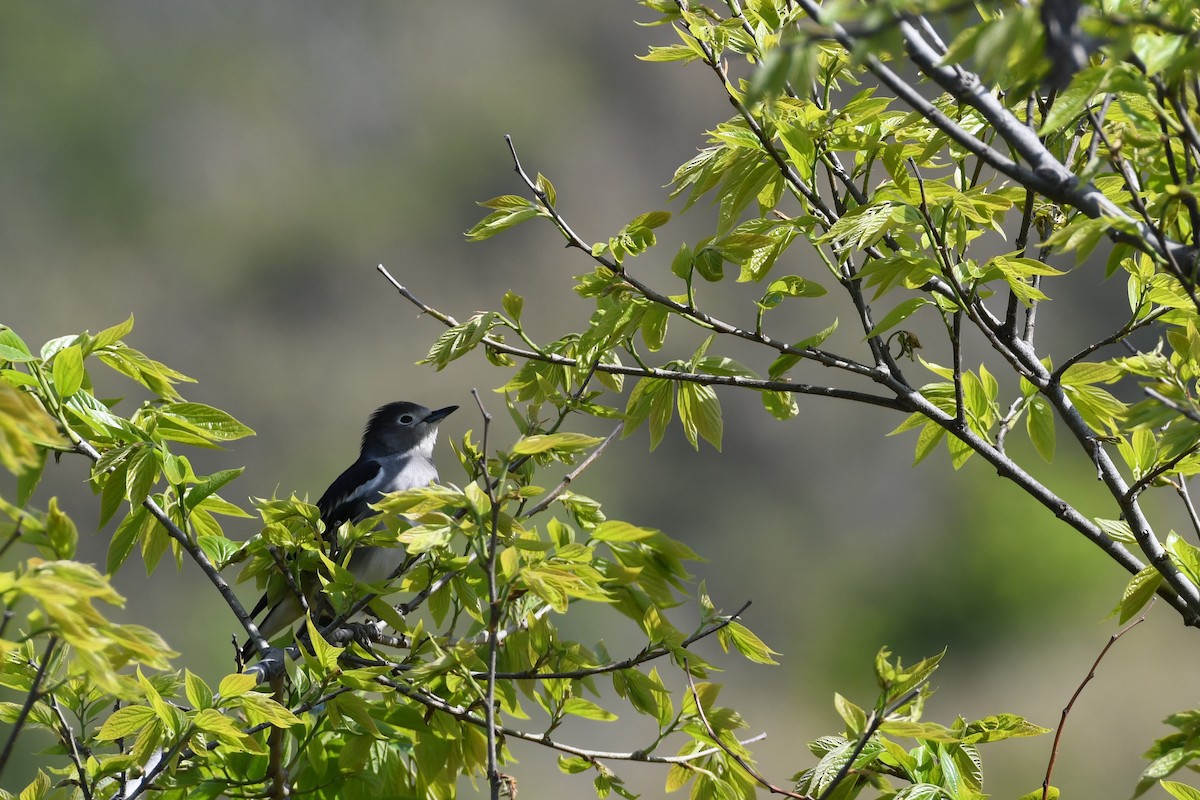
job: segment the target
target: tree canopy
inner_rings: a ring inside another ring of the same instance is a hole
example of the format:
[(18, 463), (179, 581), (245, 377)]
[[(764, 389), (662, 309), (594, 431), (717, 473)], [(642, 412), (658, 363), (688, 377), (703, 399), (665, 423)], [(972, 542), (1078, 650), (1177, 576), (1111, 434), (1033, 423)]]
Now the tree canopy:
[[(651, 451), (677, 426), (692, 447), (723, 444), (721, 392), (754, 392), (768, 416), (799, 425), (804, 404), (818, 397), (894, 412), (896, 433), (915, 440), (915, 460), (947, 457), (956, 470), (976, 455), (1130, 577), (1111, 591), (1119, 624), (1138, 624), (1152, 602), (1178, 617), (1181, 637), (1200, 624), (1200, 524), (1187, 485), (1200, 466), (1200, 354), (1197, 15), (1188, 3), (871, 4), (776, 0), (715, 5), (645, 0), (663, 39), (641, 57), (705, 71), (733, 113), (675, 173), (666, 198), (686, 211), (709, 199), (717, 212), (700, 238), (659, 247), (672, 213), (652, 209), (607, 235), (565, 215), (553, 184), (510, 139), (513, 191), (483, 202), (485, 216), (466, 236), (480, 242), (525, 222), (543, 221), (582, 265), (573, 290), (591, 306), (571, 330), (541, 340), (527, 324), (541, 310), (514, 289), (497, 308), (464, 316), (423, 301), (432, 273), (404, 283), (381, 265), (380, 278), (442, 327), (423, 362), (436, 369), (479, 352), (497, 369), (496, 394), (475, 396), (480, 429), (452, 442), (461, 472), (438, 485), (387, 495), (374, 518), (326, 531), (314, 506), (292, 493), (253, 501), (261, 532), (244, 542), (227, 537), (222, 521), (251, 514), (229, 498), (242, 469), (197, 473), (193, 453), (253, 434), (230, 414), (180, 393), (189, 377), (140, 350), (131, 318), (97, 333), (65, 334), (32, 348), (15, 329), (0, 327), (0, 464), (17, 478), (15, 498), (0, 500), (0, 546), (17, 561), (1, 574), (0, 681), (14, 696), (0, 711), (10, 729), (0, 760), (5, 775), (17, 736), (35, 726), (58, 742), (21, 797), (455, 796), (468, 780), (514, 796), (522, 778), (508, 745), (519, 740), (543, 746), (564, 773), (588, 773), (598, 796), (633, 796), (620, 777), (620, 762), (661, 764), (667, 791), (687, 788), (694, 797), (745, 797), (764, 791), (808, 798), (983, 797), (985, 776), (978, 745), (1048, 732), (1012, 713), (935, 723), (921, 718), (940, 653), (906, 666), (881, 643), (874, 667), (880, 693), (870, 701), (834, 700), (845, 727), (813, 741), (791, 780), (761, 774), (739, 711), (719, 705), (714, 663), (694, 646), (707, 640), (756, 663), (773, 664), (777, 653), (687, 574), (698, 554), (675, 533), (608, 517), (600, 500), (577, 492), (577, 480), (617, 437), (648, 427)], [(165, 557), (205, 575), (262, 657), (209, 686), (153, 630), (110, 621), (100, 609), (123, 602), (108, 580), (137, 553), (150, 571)], [(101, 524), (117, 519), (103, 571), (77, 561), (78, 527), (53, 498), (39, 508), (35, 492), (51, 457), (86, 458)], [(229, 577), (295, 592), (299, 572), (317, 572), (335, 614), (271, 645), (260, 637)], [(1041, 334), (1073, 272), (1101, 271), (1127, 308), (1081, 349)], [(1167, 778), (1193, 764), (1194, 709), (1166, 720), (1175, 731), (1152, 744), (1134, 792), (1160, 785), (1177, 798), (1200, 792)], [(595, 608), (609, 626), (631, 629), (643, 644), (629, 653), (564, 636), (558, 622), (583, 608)], [(383, 584), (358, 584), (346, 566), (355, 546), (404, 547), (405, 567)], [(625, 725), (636, 716), (621, 752), (578, 745), (569, 720)], [(1058, 484), (1075, 468), (1094, 474), (1107, 496), (1101, 513), (1075, 506)], [(133, 409), (96, 393), (96, 375), (108, 369), (147, 398)], [(1027, 797), (1055, 797), (1053, 752)], [(1189, 526), (1179, 533), (1166, 505), (1146, 501), (1159, 494), (1175, 498)], [(502, 406), (520, 433), (501, 442), (491, 423)], [(611, 428), (608, 437), (583, 434), (598, 419)], [(1062, 472), (1041, 467), (1077, 454)], [(347, 624), (365, 611), (377, 624)]]

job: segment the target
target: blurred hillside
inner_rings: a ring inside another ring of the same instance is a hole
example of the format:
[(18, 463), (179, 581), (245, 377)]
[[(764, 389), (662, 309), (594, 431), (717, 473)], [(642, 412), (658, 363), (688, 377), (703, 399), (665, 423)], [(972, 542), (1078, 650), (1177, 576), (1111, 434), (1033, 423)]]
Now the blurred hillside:
[[(376, 275), (380, 262), (425, 301), (459, 318), (497, 304), (507, 289), (527, 296), (526, 316), (534, 335), (550, 338), (569, 328), (588, 307), (570, 292), (571, 276), (591, 270), (548, 226), (529, 225), (481, 245), (461, 236), (482, 214), (475, 201), (519, 190), (502, 137), (511, 133), (527, 168), (552, 177), (565, 213), (585, 238), (601, 239), (639, 213), (666, 206), (664, 184), (730, 110), (705, 70), (646, 64), (634, 58), (671, 32), (633, 24), (651, 15), (632, 4), (519, 0), (423, 3), (119, 0), (0, 5), (0, 319), (32, 343), (137, 317), (131, 344), (199, 380), (184, 395), (226, 409), (257, 431), (257, 437), (196, 459), (204, 468), (248, 467), (226, 498), (317, 493), (352, 459), (368, 411), (393, 398), (464, 406), (443, 428), (449, 439), (480, 427), (467, 391), (477, 386), (497, 413), (502, 401), (487, 392), (508, 378), (478, 355), (439, 373), (415, 365), (439, 331)], [(1076, 536), (976, 460), (955, 474), (942, 453), (911, 469), (913, 437), (883, 438), (901, 419), (880, 410), (802, 398), (802, 417), (785, 426), (764, 414), (756, 397), (725, 393), (725, 453), (691, 452), (676, 429), (652, 455), (644, 431), (614, 446), (575, 489), (601, 499), (609, 516), (663, 528), (710, 559), (694, 569), (718, 605), (729, 610), (753, 599), (746, 621), (784, 656), (781, 668), (751, 667), (725, 656), (724, 701), (771, 737), (755, 749), (776, 783), (810, 762), (803, 741), (838, 727), (832, 692), (871, 702), (870, 658), (885, 643), (911, 661), (949, 647), (929, 719), (1014, 711), (1050, 728), (1115, 624), (1105, 619), (1127, 579)], [(1115, 647), (1071, 718), (1054, 781), (1075, 796), (1125, 796), (1161, 717), (1197, 700), (1178, 668), (1180, 647), (1193, 647), (1174, 616), (1159, 608), (1135, 634), (1137, 647)], [(191, 569), (163, 568), (147, 582), (134, 558), (117, 579), (130, 601), (126, 616), (154, 627), (208, 680), (229, 671), (235, 621)], [(1042, 316), (1041, 336), (1060, 338), (1064, 355), (1086, 342), (1123, 303), (1124, 290), (1090, 270)], [(1044, 737), (983, 749), (994, 796), (1017, 796), (1040, 784), (1051, 742)], [(58, 493), (84, 529), (96, 515), (80, 458), (48, 468), (39, 503)], [(581, 779), (558, 778), (549, 754), (519, 748), (522, 799), (591, 792)], [(1115, 513), (1092, 504), (1094, 471), (1064, 445), (1054, 466), (1042, 471), (1088, 513)], [(660, 246), (635, 267), (667, 286), (669, 256), (710, 218), (698, 207), (661, 230)], [(659, 797), (664, 774), (631, 769), (632, 789)], [(794, 322), (810, 333), (839, 313), (836, 297), (812, 306), (826, 316)], [(1169, 667), (1145, 660), (1152, 639), (1175, 652)], [(104, 563), (104, 534), (87, 541), (88, 558)], [(459, 482), (448, 446), (441, 446), (442, 475)], [(860, 342), (844, 329), (834, 347), (851, 353)], [(608, 635), (582, 622), (576, 634), (586, 642)], [(253, 526), (233, 524), (232, 535), (249, 536)], [(110, 392), (138, 396), (114, 380)]]

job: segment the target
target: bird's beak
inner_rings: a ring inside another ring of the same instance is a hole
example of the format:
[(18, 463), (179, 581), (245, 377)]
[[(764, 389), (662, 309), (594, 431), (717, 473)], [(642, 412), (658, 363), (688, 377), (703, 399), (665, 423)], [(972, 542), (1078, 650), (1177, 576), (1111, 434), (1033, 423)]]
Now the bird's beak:
[(432, 411), (425, 419), (425, 423), (435, 423), (443, 419), (448, 416), (458, 408), (455, 404)]

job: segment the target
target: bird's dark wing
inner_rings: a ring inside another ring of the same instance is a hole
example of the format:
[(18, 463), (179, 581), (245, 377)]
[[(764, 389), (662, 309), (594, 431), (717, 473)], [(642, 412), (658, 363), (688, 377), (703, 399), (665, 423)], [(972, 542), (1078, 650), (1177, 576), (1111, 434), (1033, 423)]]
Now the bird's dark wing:
[(331, 532), (347, 520), (353, 520), (366, 511), (368, 504), (375, 501), (376, 486), (382, 466), (377, 460), (358, 460), (341, 474), (328, 488), (317, 502), (327, 532)]

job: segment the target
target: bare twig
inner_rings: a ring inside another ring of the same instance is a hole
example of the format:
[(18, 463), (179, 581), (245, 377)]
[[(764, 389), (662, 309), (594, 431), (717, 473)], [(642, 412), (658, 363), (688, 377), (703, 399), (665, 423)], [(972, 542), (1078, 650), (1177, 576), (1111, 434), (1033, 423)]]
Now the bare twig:
[(1061, 378), (1063, 373), (1073, 365), (1097, 351), (1110, 345), (1123, 341), (1133, 332), (1147, 326), (1173, 309), (1163, 306), (1149, 312), (1140, 319), (1131, 319), (1117, 331), (1089, 345), (1065, 360), (1051, 375), (1051, 381), (1058, 382)]
[(1042, 787), (1042, 800), (1048, 800), (1048, 796), (1051, 778), (1058, 752), (1063, 730), (1068, 716), (1077, 700), (1086, 686), (1094, 677), (1098, 665), (1115, 643), (1133, 628), (1144, 622), (1149, 611), (1149, 606), (1139, 618), (1130, 623), (1110, 637), (1092, 664), (1087, 674), (1074, 692), (1061, 713), (1060, 721), (1055, 734), (1045, 776)]
[(1194, 531), (1200, 534), (1200, 515), (1197, 514), (1197, 510), (1190, 497), (1185, 476), (1180, 476), (1179, 480), (1173, 485), (1184, 504), (1186, 509)]

